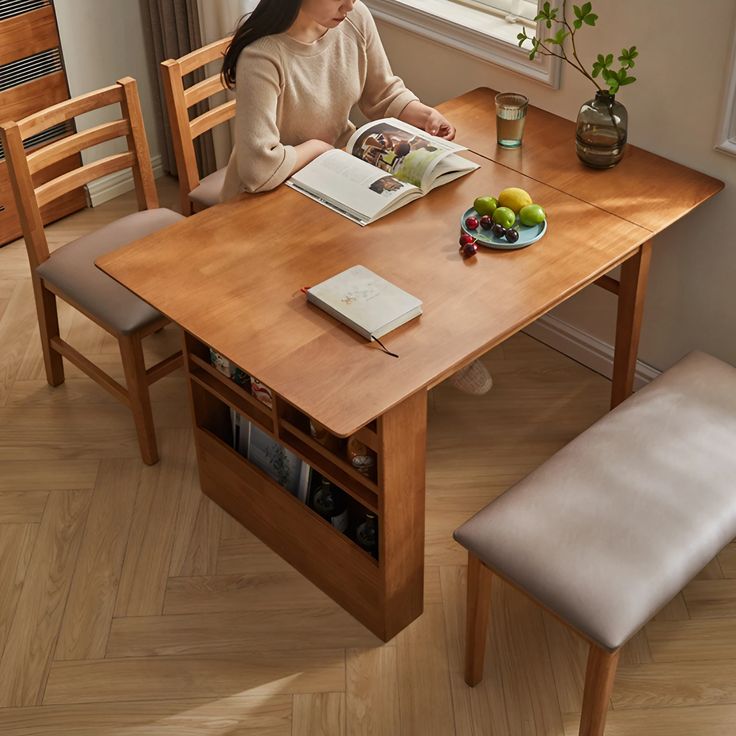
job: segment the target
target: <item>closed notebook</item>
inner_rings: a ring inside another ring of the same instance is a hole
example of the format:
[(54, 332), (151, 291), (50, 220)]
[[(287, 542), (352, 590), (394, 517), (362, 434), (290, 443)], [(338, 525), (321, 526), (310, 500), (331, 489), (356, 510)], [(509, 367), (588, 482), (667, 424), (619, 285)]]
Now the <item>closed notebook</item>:
[(340, 273), (321, 283), (306, 290), (308, 300), (368, 339), (379, 338), (422, 313), (422, 301), (362, 266), (357, 265)]

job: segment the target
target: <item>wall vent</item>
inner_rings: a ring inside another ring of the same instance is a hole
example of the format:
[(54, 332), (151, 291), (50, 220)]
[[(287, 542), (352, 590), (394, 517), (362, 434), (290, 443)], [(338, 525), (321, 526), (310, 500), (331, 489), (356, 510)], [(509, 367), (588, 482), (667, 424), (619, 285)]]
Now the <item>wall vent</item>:
[[(24, 140), (24, 148), (29, 149), (44, 143), (48, 143), (52, 141), (74, 132), (73, 121), (65, 121), (32, 136)], [(4, 149), (0, 141), (0, 161), (4, 159)]]
[(63, 70), (59, 48), (55, 48), (4, 64), (0, 66), (0, 92)]
[(38, 9), (49, 5), (51, 0), (0, 0), (0, 21)]

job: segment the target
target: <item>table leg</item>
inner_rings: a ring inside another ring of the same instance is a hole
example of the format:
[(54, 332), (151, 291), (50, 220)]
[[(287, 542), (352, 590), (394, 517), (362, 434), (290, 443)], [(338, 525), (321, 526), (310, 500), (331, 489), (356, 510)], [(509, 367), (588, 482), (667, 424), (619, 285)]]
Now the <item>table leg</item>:
[(614, 408), (628, 397), (633, 391), (634, 376), (640, 336), (641, 324), (651, 252), (651, 240), (640, 246), (636, 253), (622, 264), (619, 287), (615, 348), (611, 400), (611, 408)]
[(426, 436), (427, 422), (427, 391), (421, 390), (390, 410), (379, 419), (379, 434), (381, 441), (381, 452), (379, 460), (379, 484), (382, 490), (379, 499), (379, 534), (383, 603), (382, 639), (388, 641), (423, 612), (424, 576)]

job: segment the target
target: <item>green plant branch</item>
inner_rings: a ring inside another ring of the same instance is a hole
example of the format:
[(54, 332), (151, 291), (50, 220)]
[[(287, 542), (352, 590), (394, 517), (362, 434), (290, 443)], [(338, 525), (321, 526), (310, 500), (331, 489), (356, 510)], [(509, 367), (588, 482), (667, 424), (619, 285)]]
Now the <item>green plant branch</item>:
[[(638, 55), (635, 45), (628, 49), (624, 48), (618, 58), (621, 67), (617, 71), (612, 67), (614, 58), (613, 54), (604, 55), (599, 54), (589, 73), (579, 57), (576, 44), (576, 34), (584, 25), (595, 26), (599, 16), (592, 12), (592, 3), (588, 0), (580, 6), (573, 5), (575, 18), (572, 22), (568, 19), (567, 12), (568, 4), (567, 0), (562, 0), (560, 7), (552, 7), (550, 0), (546, 0), (534, 20), (544, 23), (549, 30), (553, 23), (557, 24), (555, 33), (545, 38), (527, 35), (524, 29), (517, 36), (521, 48), (527, 40), (533, 45), (528, 57), (533, 60), (536, 54), (551, 56), (565, 61), (590, 81), (598, 91), (614, 94), (623, 86), (635, 82), (637, 78), (630, 75), (627, 70), (633, 68), (635, 64), (634, 60)], [(565, 43), (570, 38), (571, 56), (565, 52)], [(559, 46), (559, 52), (551, 50), (553, 45)], [(600, 74), (603, 87), (596, 79)]]
[[(578, 56), (575, 41), (575, 37), (576, 29), (571, 26), (567, 19), (567, 0), (563, 0), (562, 7), (562, 24), (568, 29), (571, 42), (572, 52), (573, 56), (577, 63), (578, 70), (594, 84), (599, 91), (602, 91), (602, 87), (598, 83), (586, 70)], [(569, 64), (571, 62), (565, 57)]]

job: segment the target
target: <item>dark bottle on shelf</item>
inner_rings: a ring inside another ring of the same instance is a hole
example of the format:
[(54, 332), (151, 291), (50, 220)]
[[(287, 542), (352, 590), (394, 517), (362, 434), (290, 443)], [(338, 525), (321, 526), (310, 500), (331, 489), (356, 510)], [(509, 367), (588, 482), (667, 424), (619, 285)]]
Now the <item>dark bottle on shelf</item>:
[(376, 515), (370, 512), (366, 512), (365, 519), (357, 528), (355, 535), (355, 540), (360, 547), (377, 559), (378, 557), (378, 529)]
[(327, 479), (322, 478), (317, 488), (312, 495), (312, 508), (323, 518), (342, 533), (346, 532), (348, 528), (348, 514), (346, 494), (332, 484)]

